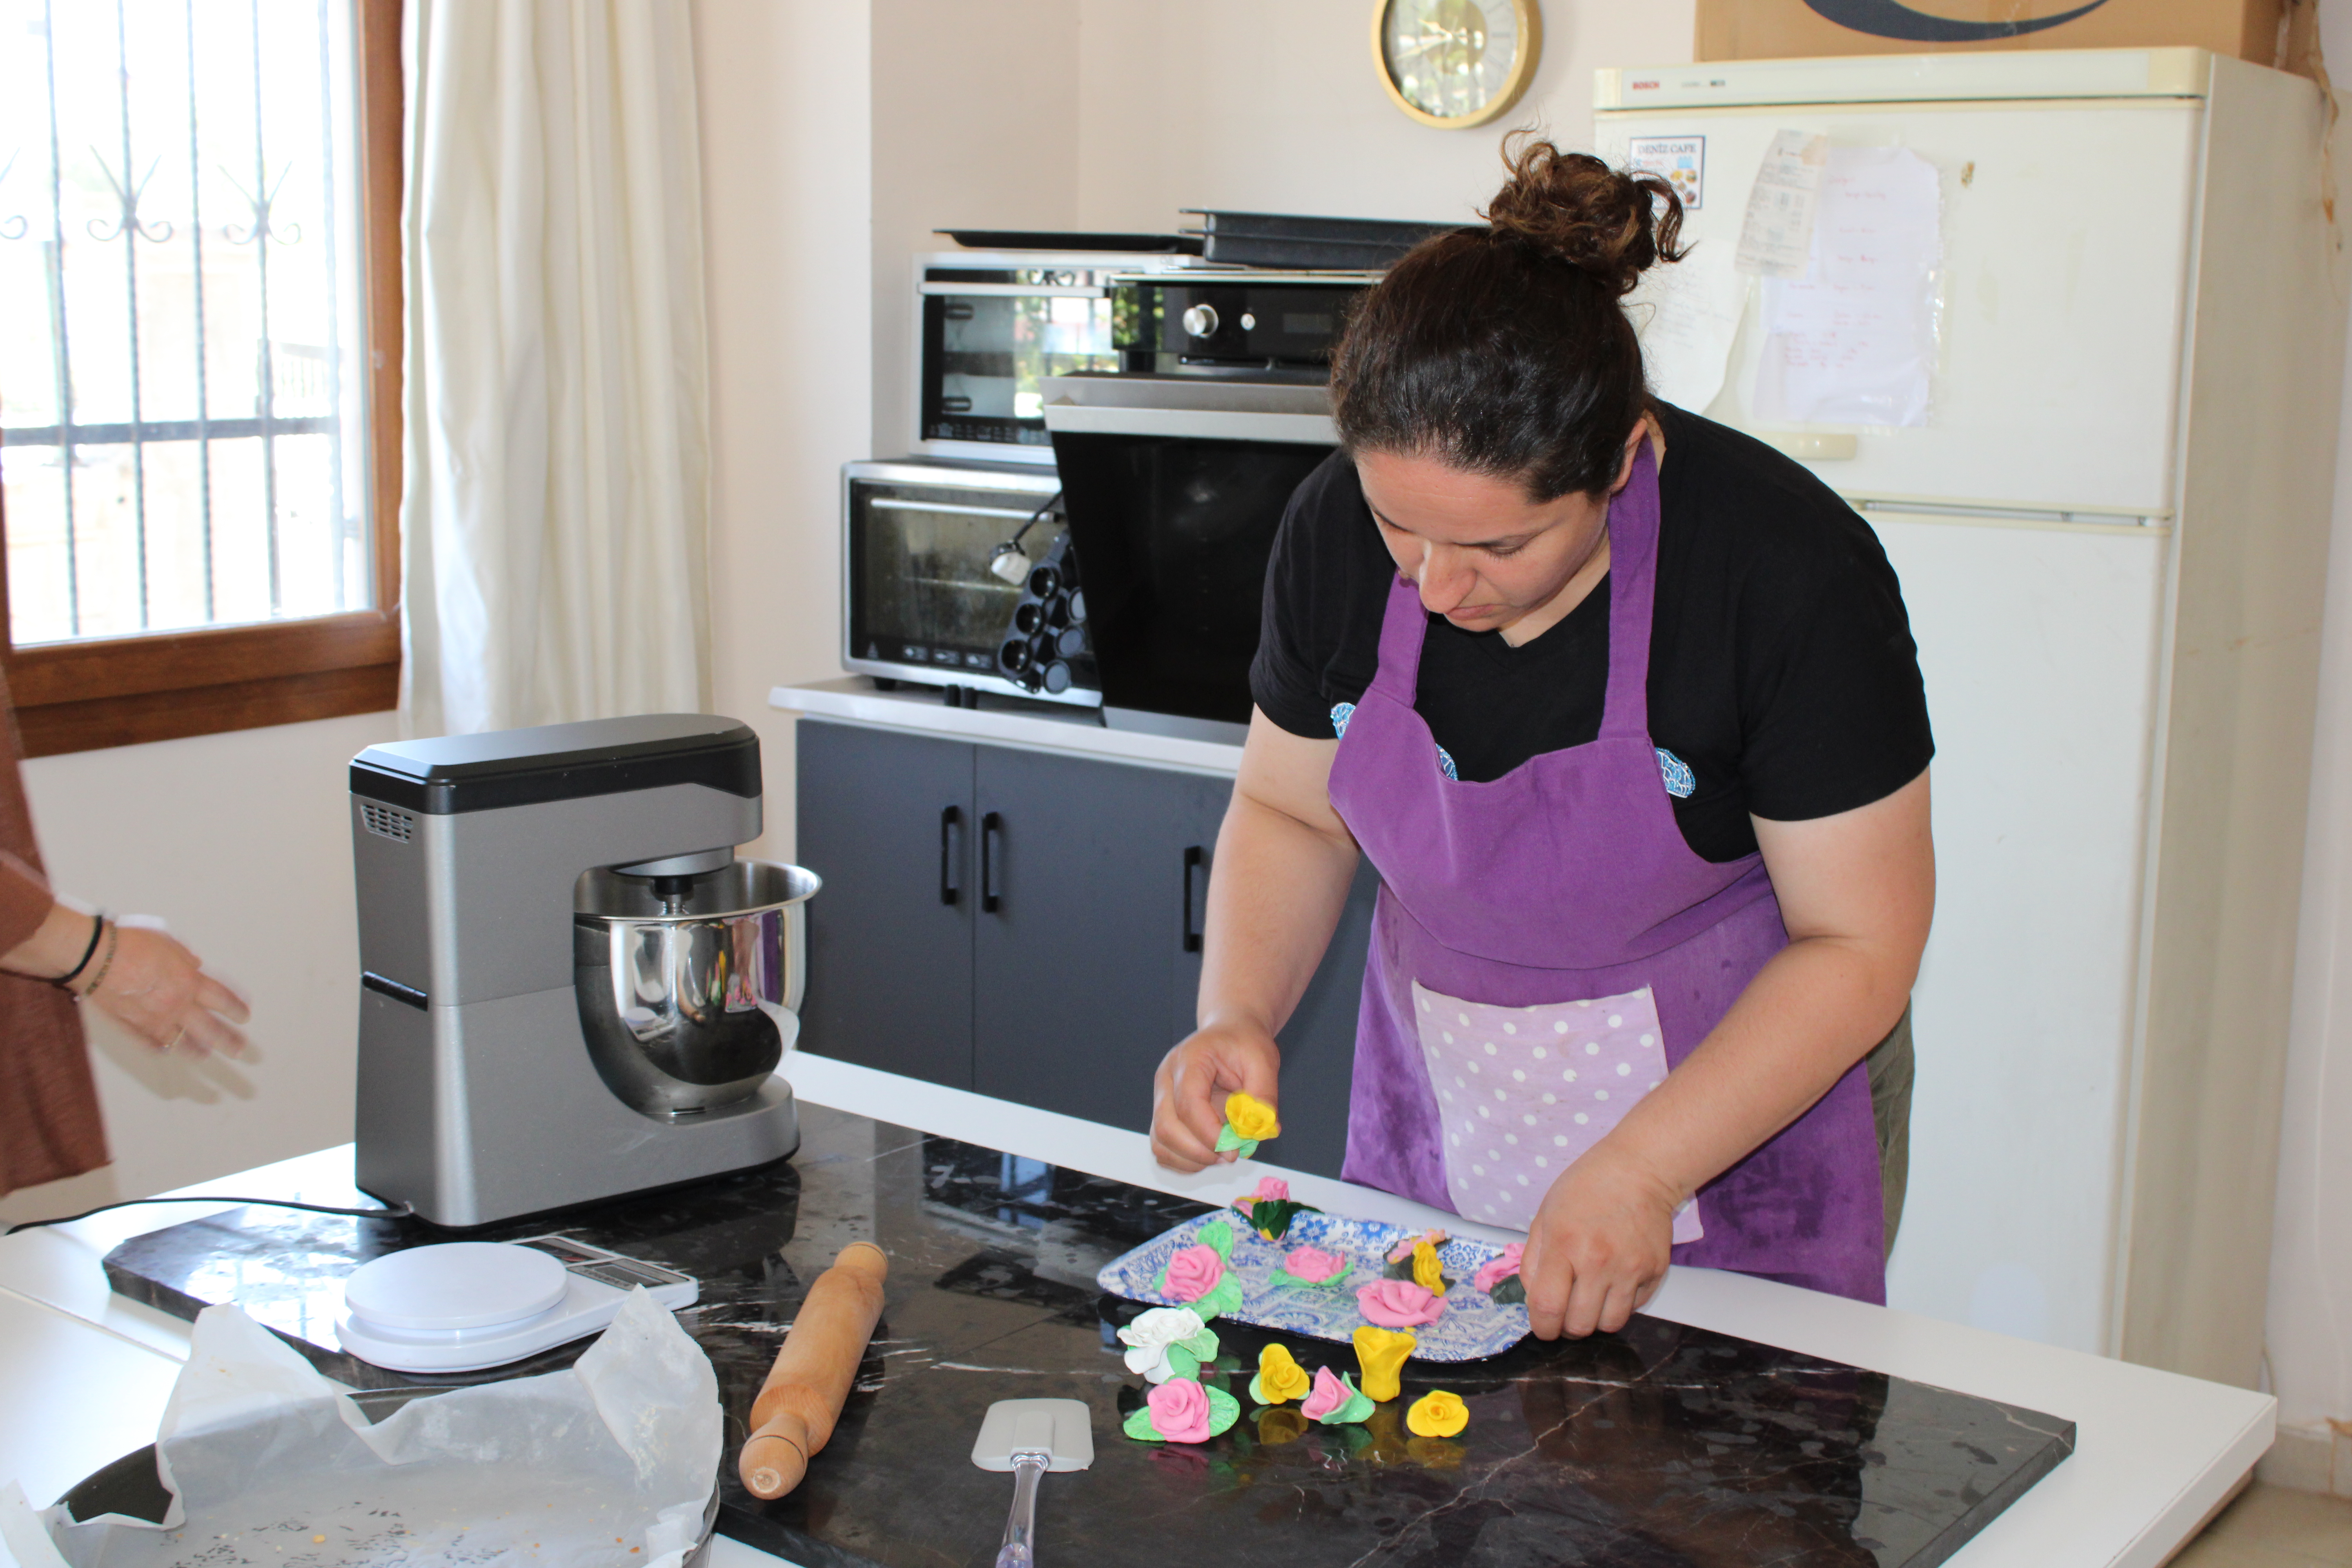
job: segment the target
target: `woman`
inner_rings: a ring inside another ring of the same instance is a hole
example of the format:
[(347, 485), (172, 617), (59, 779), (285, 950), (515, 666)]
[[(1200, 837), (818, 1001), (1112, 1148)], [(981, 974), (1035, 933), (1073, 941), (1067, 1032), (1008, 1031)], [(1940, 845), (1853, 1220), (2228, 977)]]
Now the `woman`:
[(4, 675), (0, 675), (0, 1194), (81, 1173), (105, 1164), (109, 1157), (76, 1004), (85, 1002), (104, 1011), (162, 1051), (242, 1053), (247, 1006), (188, 950), (160, 929), (116, 922), (57, 900), (43, 876), (19, 770), (22, 750)]
[(1523, 1272), (1537, 1335), (1614, 1331), (1656, 1290), (1670, 1260), (1742, 1270), (1878, 1302), (1900, 1191), (1910, 1068), (1906, 1005), (1934, 902), (1925, 701), (1896, 580), (1869, 528), (1809, 472), (1748, 437), (1651, 399), (1623, 299), (1651, 264), (1676, 259), (1681, 208), (1667, 185), (1535, 141), (1517, 152), (1485, 229), (1450, 232), (1417, 247), (1367, 296), (1333, 363), (1332, 396), (1342, 448), (1293, 496), (1270, 564), (1251, 729), (1216, 858), (1197, 1032), (1171, 1051), (1157, 1075), (1153, 1145), (1161, 1163), (1187, 1172), (1212, 1163), (1226, 1093), (1276, 1100), (1280, 1028), (1328, 945), (1360, 848), (1381, 875), (1354, 1068), (1346, 1175), (1483, 1221), (1528, 1229)]

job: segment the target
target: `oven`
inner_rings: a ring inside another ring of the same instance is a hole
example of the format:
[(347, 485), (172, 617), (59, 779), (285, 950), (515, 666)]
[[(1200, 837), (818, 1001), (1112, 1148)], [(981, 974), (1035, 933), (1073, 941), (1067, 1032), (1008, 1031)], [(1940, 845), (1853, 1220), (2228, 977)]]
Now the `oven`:
[(1043, 384), (1049, 376), (1122, 369), (1112, 274), (1135, 271), (1139, 258), (1133, 253), (971, 250), (917, 256), (916, 407), (918, 448), (928, 456), (1051, 464), (1053, 447), (1042, 416)]
[(1054, 469), (911, 459), (851, 462), (844, 467), (844, 668), (887, 682), (900, 680), (1088, 706), (1099, 703), (1087, 613), (1087, 598), (1071, 554)]
[(1327, 386), (1319, 379), (1246, 381), (1182, 374), (1057, 377), (1045, 382), (1043, 411), (1061, 479), (1071, 542), (1085, 566), (1087, 616), (1107, 725), (1196, 738), (1238, 741), (1252, 710), (1247, 678), (1258, 638), (1264, 579), (1274, 537), (1293, 489), (1337, 447)]

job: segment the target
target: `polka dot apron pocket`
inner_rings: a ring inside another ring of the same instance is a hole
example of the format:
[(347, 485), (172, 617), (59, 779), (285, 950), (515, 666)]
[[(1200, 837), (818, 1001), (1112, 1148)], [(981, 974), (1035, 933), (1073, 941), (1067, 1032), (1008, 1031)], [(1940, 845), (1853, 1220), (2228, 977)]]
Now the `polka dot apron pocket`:
[[(1466, 1218), (1521, 1229), (1528, 1228), (1552, 1180), (1618, 1123), (1636, 1102), (1664, 1081), (1668, 1067), (1653, 993), (1648, 987), (1621, 995), (1521, 1007), (1490, 1005), (1443, 995), (1415, 983), (1411, 987), (1424, 1063), (1439, 1105), (1447, 1184), (1455, 1210)], [(1675, 1215), (1672, 1238), (1676, 1245), (1697, 1240), (1704, 1235), (1696, 1198)]]

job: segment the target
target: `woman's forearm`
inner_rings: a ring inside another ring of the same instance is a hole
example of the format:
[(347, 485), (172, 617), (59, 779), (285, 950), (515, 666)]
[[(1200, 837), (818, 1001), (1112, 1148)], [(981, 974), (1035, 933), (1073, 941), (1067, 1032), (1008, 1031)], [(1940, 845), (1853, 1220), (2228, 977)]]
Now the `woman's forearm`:
[(78, 911), (62, 903), (53, 903), (32, 934), (0, 956), (0, 969), (41, 979), (55, 979), (71, 971), (89, 949), (97, 917)]
[(1344, 905), (1360, 855), (1352, 841), (1314, 827), (1237, 789), (1220, 832), (1212, 873), (1197, 1020), (1200, 1025), (1242, 1024), (1276, 1035), (1294, 1009), (1321, 961)]
[(1906, 1002), (1912, 965), (1829, 937), (1797, 940), (1769, 961), (1710, 1035), (1605, 1140), (1685, 1199), (1801, 1116), (1895, 1026)]

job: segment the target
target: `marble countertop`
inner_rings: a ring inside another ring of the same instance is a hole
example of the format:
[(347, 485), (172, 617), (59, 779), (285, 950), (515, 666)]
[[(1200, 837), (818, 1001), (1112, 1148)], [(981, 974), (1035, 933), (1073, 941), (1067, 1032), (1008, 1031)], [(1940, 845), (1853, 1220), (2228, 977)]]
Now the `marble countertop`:
[[(1950, 1560), (1966, 1567), (2016, 1563), (2158, 1564), (2231, 1490), (2271, 1439), (2273, 1405), (2266, 1397), (1734, 1276), (1678, 1269), (1652, 1309), (1660, 1357), (1704, 1342), (1671, 1330), (1676, 1322), (2059, 1415), (2077, 1424), (2077, 1450)], [(146, 1441), (186, 1338), (185, 1322), (110, 1292), (99, 1260), (121, 1241), (205, 1213), (173, 1206), (125, 1210), (0, 1241), (0, 1389), (20, 1419), (0, 1447), (0, 1480), (19, 1473), (34, 1493), (53, 1492), (104, 1458)], [(1097, 1338), (1092, 1324), (1061, 1323), (1085, 1300), (1099, 1246), (1037, 1221), (1034, 1205), (991, 1222), (982, 1205), (925, 1200), (921, 1247), (903, 1237), (918, 1275), (937, 1262), (920, 1299), (894, 1309), (892, 1338), (923, 1342), (877, 1349), (882, 1384), (893, 1380), (892, 1349), (920, 1358), (926, 1370), (901, 1389), (951, 1387), (934, 1372), (988, 1376), (1110, 1399), (1118, 1364), (1073, 1374), (1077, 1341)], [(809, 1103), (1212, 1205), (1245, 1192), (1266, 1167), (1255, 1163), (1182, 1179), (1152, 1165), (1141, 1137), (804, 1055), (788, 1071)], [(814, 1206), (804, 1196), (785, 1266), (806, 1271), (892, 1209), (855, 1196), (862, 1168), (874, 1183), (919, 1181), (927, 1153), (919, 1139), (894, 1150), (830, 1150), (843, 1121), (813, 1115), (807, 1190), (833, 1194)], [(349, 1188), (347, 1148), (205, 1184), (206, 1191), (257, 1196), (326, 1196)], [(1412, 1224), (1434, 1218), (1408, 1202), (1294, 1173), (1296, 1194), (1323, 1206)], [(943, 1234), (984, 1261), (995, 1225), (1026, 1262), (998, 1278), (981, 1266), (941, 1284), (965, 1258), (927, 1258)], [(1162, 1473), (1209, 1456), (1163, 1452), (1118, 1461), (1172, 1500), (1202, 1479)], [(982, 1477), (942, 1471), (992, 1541), (1001, 1510)], [(1276, 1469), (1318, 1449), (1259, 1445), (1256, 1462)], [(724, 1541), (719, 1563), (771, 1560)], [(1000, 1315), (1011, 1338), (983, 1333)], [(1496, 1409), (1517, 1420), (1522, 1394)], [(821, 1173), (814, 1162), (851, 1162)], [(898, 1562), (894, 1550), (860, 1553)]]

